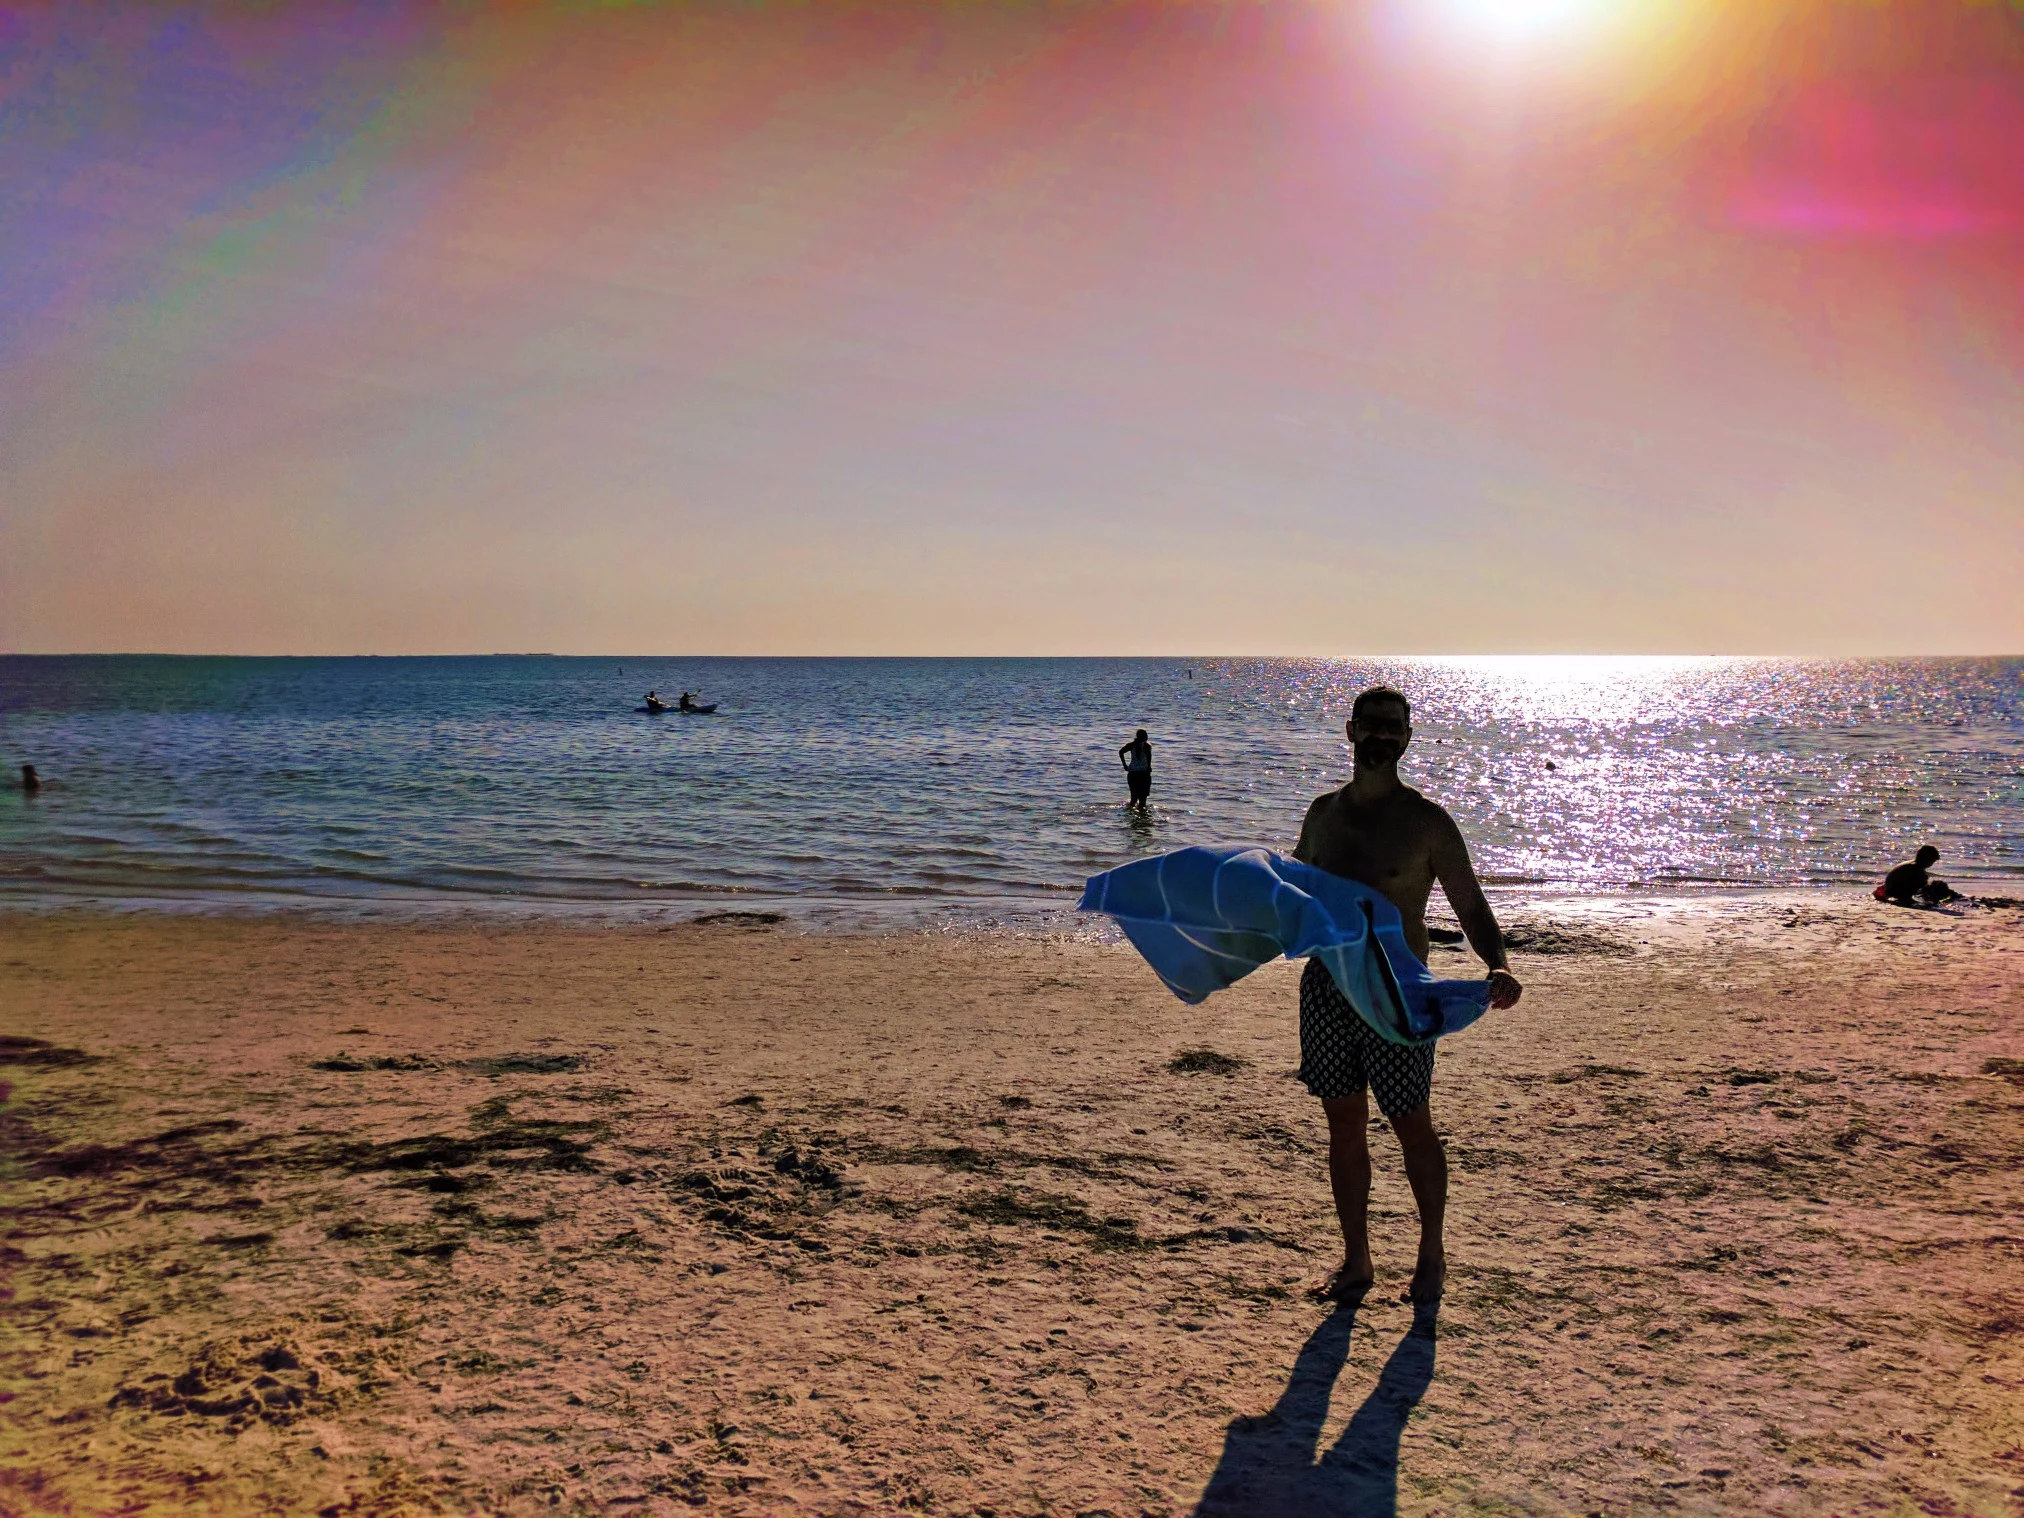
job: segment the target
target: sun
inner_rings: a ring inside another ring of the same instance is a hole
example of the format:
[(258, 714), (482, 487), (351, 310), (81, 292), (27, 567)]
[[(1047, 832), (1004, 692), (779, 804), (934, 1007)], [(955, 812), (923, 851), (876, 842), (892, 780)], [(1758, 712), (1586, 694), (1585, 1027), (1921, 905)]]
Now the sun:
[(1460, 37), (1471, 37), (1506, 46), (1526, 46), (1582, 36), (1606, 24), (1622, 8), (1622, 0), (1435, 0), (1449, 28)]
[(1612, 89), (1628, 82), (1626, 67), (1636, 57), (1683, 42), (1699, 28), (1693, 18), (1712, 9), (1710, 0), (1373, 0), (1353, 6), (1341, 0), (1345, 16), (1360, 13), (1374, 42), (1401, 59), (1491, 72), (1508, 83), (1591, 80)]

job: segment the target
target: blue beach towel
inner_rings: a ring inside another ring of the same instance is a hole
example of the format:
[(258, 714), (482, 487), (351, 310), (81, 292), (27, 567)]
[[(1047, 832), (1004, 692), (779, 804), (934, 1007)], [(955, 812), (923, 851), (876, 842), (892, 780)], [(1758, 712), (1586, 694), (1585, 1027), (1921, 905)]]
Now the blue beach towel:
[(1382, 895), (1360, 884), (1261, 849), (1190, 848), (1133, 863), (1091, 877), (1079, 908), (1110, 916), (1174, 994), (1192, 1006), (1278, 956), (1319, 958), (1351, 1006), (1382, 1038), (1397, 1044), (1422, 1045), (1471, 1025), (1488, 1010), (1488, 981), (1438, 981), (1406, 944), (1400, 912)]

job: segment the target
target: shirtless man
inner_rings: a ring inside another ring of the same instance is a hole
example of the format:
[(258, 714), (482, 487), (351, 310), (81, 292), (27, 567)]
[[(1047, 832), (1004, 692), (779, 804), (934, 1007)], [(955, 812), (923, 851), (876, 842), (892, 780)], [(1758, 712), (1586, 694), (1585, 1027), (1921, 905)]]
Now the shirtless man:
[[(1300, 985), (1302, 1080), (1323, 1105), (1330, 1132), (1329, 1177), (1346, 1248), (1341, 1266), (1309, 1293), (1318, 1299), (1356, 1302), (1368, 1291), (1375, 1279), (1366, 1226), (1371, 1175), (1366, 1087), (1371, 1088), (1399, 1140), (1421, 1224), (1417, 1263), (1402, 1300), (1425, 1305), (1441, 1298), (1445, 1275), (1443, 1228), (1447, 1186), (1446, 1154), (1429, 1112), (1435, 1048), (1389, 1044), (1368, 1027), (1342, 996), (1320, 961), (1310, 958)], [(1313, 801), (1306, 814), (1294, 858), (1378, 890), (1401, 911), (1408, 945), (1424, 960), (1430, 955), (1424, 908), (1438, 880), (1473, 950), (1490, 966), (1491, 1007), (1504, 1010), (1518, 1002), (1522, 988), (1508, 968), (1501, 931), (1479, 884), (1460, 830), (1444, 809), (1400, 781), (1396, 767), (1411, 738), (1410, 703), (1398, 690), (1378, 686), (1357, 696), (1346, 729), (1355, 760), (1349, 783)]]

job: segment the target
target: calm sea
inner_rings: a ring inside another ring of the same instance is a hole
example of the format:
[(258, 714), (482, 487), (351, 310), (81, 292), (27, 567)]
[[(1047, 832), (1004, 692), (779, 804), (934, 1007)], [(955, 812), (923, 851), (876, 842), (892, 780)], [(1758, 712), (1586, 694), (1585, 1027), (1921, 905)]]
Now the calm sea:
[[(1137, 855), (1200, 842), (1291, 846), (1305, 802), (1346, 775), (1341, 723), (1355, 690), (1380, 680), (1404, 687), (1417, 704), (1408, 777), (1455, 813), (1493, 883), (1590, 892), (1860, 882), (1925, 840), (1941, 847), (1947, 877), (1984, 883), (2024, 876), (2024, 659), (1815, 662), (1556, 658), (1271, 660), (5, 657), (0, 659), (0, 761), (36, 763), (48, 783), (38, 797), (0, 791), (0, 900), (624, 903), (684, 910), (778, 902), (979, 913), (1069, 902), (1087, 875)], [(1156, 743), (1154, 810), (1130, 815), (1115, 750), (1143, 725)], [(648, 686), (718, 702), (712, 717), (644, 716), (634, 710)]]

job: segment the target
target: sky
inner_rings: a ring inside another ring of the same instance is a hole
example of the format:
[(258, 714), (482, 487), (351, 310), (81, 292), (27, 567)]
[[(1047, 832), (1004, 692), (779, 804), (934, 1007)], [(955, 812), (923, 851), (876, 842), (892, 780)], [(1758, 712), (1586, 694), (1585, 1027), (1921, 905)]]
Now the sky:
[(735, 3), (270, 3), (0, 5), (0, 651), (805, 653), (809, 654), (2018, 653), (2024, 630), (2024, 0), (739, 0)]

